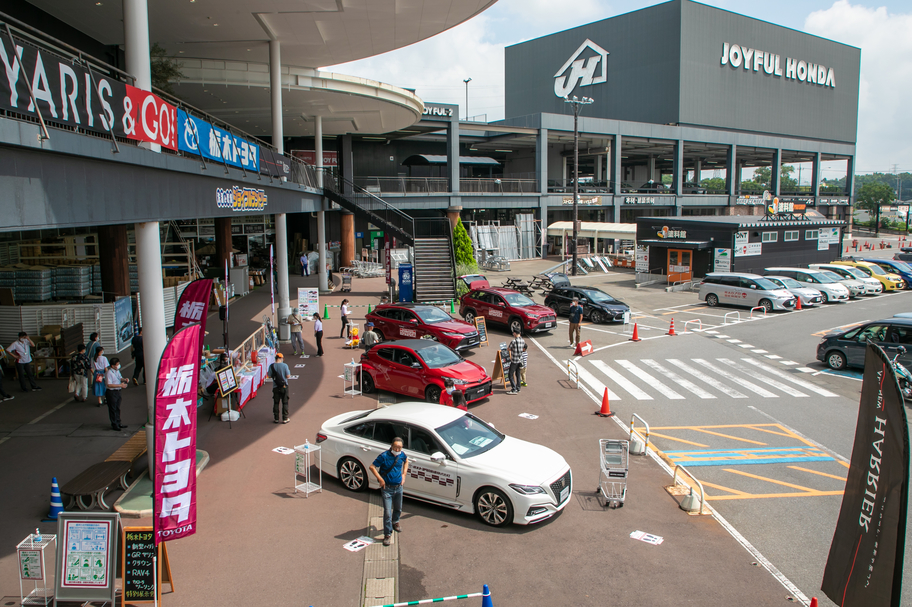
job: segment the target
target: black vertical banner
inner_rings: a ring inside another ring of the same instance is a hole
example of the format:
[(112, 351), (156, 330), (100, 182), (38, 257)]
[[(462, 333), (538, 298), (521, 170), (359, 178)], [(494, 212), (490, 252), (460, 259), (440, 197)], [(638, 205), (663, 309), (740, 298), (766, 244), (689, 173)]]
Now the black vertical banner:
[(905, 409), (894, 371), (887, 356), (880, 347), (869, 343), (866, 350), (864, 375), (852, 457), (841, 508), (829, 553), (821, 588), (828, 597), (841, 607), (898, 607), (900, 603), (906, 521), (909, 456), (909, 439)]

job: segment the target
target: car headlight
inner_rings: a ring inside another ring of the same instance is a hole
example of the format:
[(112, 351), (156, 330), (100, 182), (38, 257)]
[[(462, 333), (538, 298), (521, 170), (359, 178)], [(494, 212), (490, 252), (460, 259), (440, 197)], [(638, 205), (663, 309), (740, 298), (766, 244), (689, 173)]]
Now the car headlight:
[(524, 485), (514, 484), (510, 484), (509, 487), (518, 493), (524, 495), (545, 494), (545, 490), (539, 486)]
[(445, 336), (452, 337), (457, 337), (461, 338), (466, 336), (465, 335), (461, 333), (455, 332), (445, 332), (443, 333)]
[(454, 382), (455, 385), (465, 385), (469, 383), (469, 382), (463, 379), (461, 379), (450, 377), (443, 377), (444, 381), (448, 379)]

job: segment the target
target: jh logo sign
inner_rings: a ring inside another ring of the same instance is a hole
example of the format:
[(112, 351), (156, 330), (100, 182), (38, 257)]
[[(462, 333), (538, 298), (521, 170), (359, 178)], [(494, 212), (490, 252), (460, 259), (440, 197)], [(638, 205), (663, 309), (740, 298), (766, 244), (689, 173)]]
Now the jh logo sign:
[[(607, 58), (609, 53), (604, 49), (590, 40), (588, 38), (565, 63), (555, 75), (554, 89), (556, 97), (565, 98), (576, 88), (577, 84), (582, 87), (607, 82)], [(580, 58), (587, 47), (597, 54), (585, 58)]]

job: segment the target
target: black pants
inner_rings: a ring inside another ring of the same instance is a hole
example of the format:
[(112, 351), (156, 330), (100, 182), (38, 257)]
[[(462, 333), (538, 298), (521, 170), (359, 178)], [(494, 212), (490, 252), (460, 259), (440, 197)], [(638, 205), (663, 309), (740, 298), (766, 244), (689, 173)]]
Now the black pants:
[(317, 356), (322, 356), (324, 353), (322, 346), (323, 331), (315, 332), (315, 336), (317, 347)]
[(10, 396), (4, 389), (2, 380), (3, 378), (3, 372), (4, 371), (0, 370), (0, 396), (6, 398)]
[(112, 428), (116, 430), (120, 430), (121, 423), (120, 414), (121, 401), (122, 399), (120, 389), (110, 389), (110, 387), (105, 394), (109, 414), (109, 418)]
[(19, 381), (22, 390), (26, 392), (30, 390), (26, 383), (26, 377), (31, 385), (31, 389), (38, 389), (32, 369), (32, 363), (17, 363), (16, 364)]
[[(273, 387), (273, 398), (274, 402), (273, 411), (275, 420), (280, 421), (288, 418), (288, 390), (287, 386), (283, 387), (277, 387)], [(280, 410), (279, 406), (281, 401), (282, 406), (281, 410), (282, 416), (279, 416)]]
[(521, 363), (510, 363), (508, 373), (509, 378), (513, 391), (519, 392), (521, 387), (520, 376)]
[[(348, 318), (347, 316), (343, 316), (341, 317), (342, 323), (342, 328), (340, 332), (340, 337), (344, 337), (349, 326), (348, 323)], [(348, 334), (350, 338), (350, 330)]]
[(133, 374), (132, 379), (138, 381), (140, 374), (144, 372), (144, 356), (140, 356), (135, 359), (135, 368)]

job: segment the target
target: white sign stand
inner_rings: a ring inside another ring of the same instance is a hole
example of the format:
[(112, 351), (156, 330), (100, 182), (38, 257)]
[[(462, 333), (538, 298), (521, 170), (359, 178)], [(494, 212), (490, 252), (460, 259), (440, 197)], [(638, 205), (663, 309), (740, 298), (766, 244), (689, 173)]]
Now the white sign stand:
[[(303, 492), (307, 498), (310, 493), (319, 491), (322, 492), (322, 454), (320, 446), (311, 444), (307, 440), (304, 445), (299, 445), (294, 447), (295, 457), (295, 475), (294, 479), (295, 493), (299, 491)], [(319, 453), (319, 460), (317, 465), (318, 473), (318, 482), (314, 484), (311, 473), (312, 457), (314, 453)], [(298, 482), (302, 476), (304, 482)]]
[[(54, 601), (54, 586), (51, 582), (52, 574), (47, 568), (47, 560), (44, 552), (53, 546), (49, 554), (55, 555), (56, 551), (56, 535), (48, 534), (31, 534), (17, 545), (17, 549), (19, 565), (20, 605), (51, 605)], [(34, 584), (34, 588), (28, 588)]]
[(343, 394), (353, 397), (362, 394), (360, 382), (361, 374), (361, 363), (355, 362), (353, 358), (352, 362), (344, 364), (343, 383)]

